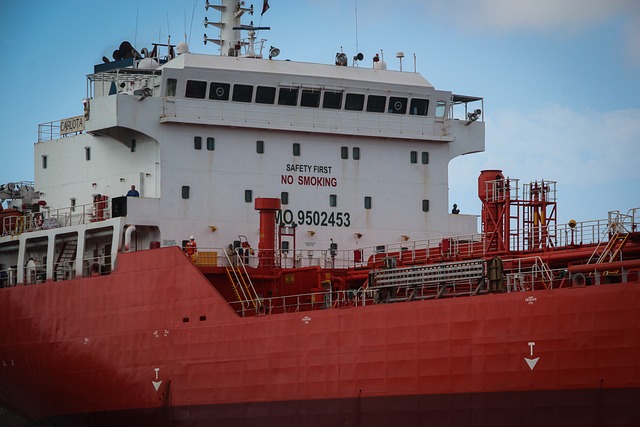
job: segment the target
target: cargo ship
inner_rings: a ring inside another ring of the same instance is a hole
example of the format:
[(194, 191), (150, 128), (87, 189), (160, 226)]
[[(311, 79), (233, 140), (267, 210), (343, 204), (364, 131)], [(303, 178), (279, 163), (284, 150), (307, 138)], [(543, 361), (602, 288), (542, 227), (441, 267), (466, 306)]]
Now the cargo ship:
[(604, 220), (557, 223), (558, 182), (547, 180), (521, 182), (496, 169), (480, 171), (476, 185), (482, 206), (479, 231), (476, 217), (449, 208), (447, 164), (455, 157), (485, 150), (483, 98), (436, 89), (417, 72), (388, 70), (383, 56), (337, 54), (330, 65), (278, 60), (279, 49), (256, 36), (266, 28), (240, 22), (255, 11), (242, 2), (226, 1), (204, 7), (220, 12), (221, 20), (204, 22), (221, 30), (217, 39), (204, 36), (204, 42), (219, 47), (219, 55), (192, 54), (185, 43), (158, 43), (140, 51), (124, 41), (87, 76), (87, 95), (78, 116), (40, 124), (35, 149), (35, 182), (10, 182), (0, 185), (0, 405), (42, 426), (177, 426), (279, 425), (302, 426), (640, 426), (640, 255), (639, 208), (624, 212), (612, 210)]

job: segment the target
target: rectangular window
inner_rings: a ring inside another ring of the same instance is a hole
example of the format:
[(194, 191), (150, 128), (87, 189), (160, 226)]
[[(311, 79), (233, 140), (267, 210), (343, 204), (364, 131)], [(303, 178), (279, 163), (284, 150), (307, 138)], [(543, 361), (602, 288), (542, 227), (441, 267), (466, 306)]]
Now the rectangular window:
[(298, 89), (296, 88), (280, 88), (279, 92), (278, 103), (280, 105), (294, 106), (297, 105)]
[(417, 151), (411, 151), (410, 154), (410, 162), (413, 164), (417, 164), (418, 160), (418, 155)]
[(422, 160), (422, 164), (428, 164), (429, 162), (429, 153), (427, 152), (422, 152), (421, 154)]
[(275, 100), (276, 88), (272, 87), (258, 86), (256, 92), (256, 97), (255, 102), (262, 104), (274, 104)]
[(347, 93), (345, 101), (345, 110), (356, 111), (362, 111), (363, 109), (365, 96), (363, 94), (359, 94)]
[(342, 104), (342, 92), (325, 91), (323, 99), (323, 108), (332, 109), (340, 109)]
[(406, 112), (408, 99), (403, 97), (390, 97), (389, 102), (388, 112), (396, 114), (405, 114)]
[(202, 137), (198, 136), (195, 136), (194, 139), (194, 149), (197, 150), (201, 150), (202, 148)]
[(232, 100), (238, 102), (251, 102), (253, 95), (253, 86), (251, 85), (234, 84)]
[(410, 112), (409, 110), (410, 115), (415, 115), (426, 116), (428, 113), (429, 104), (429, 100), (425, 99), (413, 98), (410, 105)]
[(300, 156), (301, 150), (300, 143), (293, 143), (293, 155), (296, 156)]
[(245, 190), (245, 202), (250, 203), (252, 202), (252, 190)]
[(215, 138), (211, 137), (207, 137), (207, 150), (210, 151), (214, 151), (215, 147)]
[(337, 195), (331, 193), (329, 203), (330, 207), (336, 207), (337, 205)]
[(284, 205), (288, 205), (289, 201), (289, 193), (287, 192), (281, 192), (281, 204)]
[(385, 112), (386, 102), (386, 97), (377, 95), (369, 95), (367, 101), (367, 105), (366, 112), (376, 112), (381, 113)]
[(210, 84), (209, 95), (209, 99), (218, 100), (228, 100), (230, 91), (230, 84), (224, 83), (213, 82)]
[(90, 161), (91, 159), (91, 147), (85, 147), (85, 157), (86, 161)]
[(190, 195), (190, 187), (188, 186), (182, 186), (181, 191), (182, 200), (183, 199), (189, 199)]
[(132, 139), (131, 142), (130, 150), (132, 153), (136, 151), (136, 140), (134, 139)]
[(360, 148), (358, 147), (353, 147), (352, 152), (352, 156), (354, 160), (359, 160), (360, 158)]
[(348, 151), (349, 153), (348, 147), (344, 146), (342, 147), (341, 148), (341, 159), (348, 159)]
[(204, 99), (206, 94), (207, 82), (203, 81), (187, 80), (186, 86), (185, 97), (190, 98)]
[(301, 94), (301, 98), (300, 105), (304, 107), (318, 107), (320, 100), (320, 91), (311, 89), (303, 89)]
[(264, 152), (264, 142), (263, 140), (260, 140), (256, 141), (256, 152), (260, 154), (263, 154)]
[(436, 117), (440, 117), (441, 118), (445, 116), (446, 106), (446, 101), (440, 100), (438, 100), (437, 103), (435, 113)]
[(173, 97), (176, 95), (177, 79), (169, 78), (168, 78), (166, 83), (166, 87), (165, 96), (169, 97)]
[(71, 211), (73, 212), (75, 211), (76, 205), (76, 198), (72, 198), (70, 199)]
[(365, 196), (364, 201), (364, 208), (367, 209), (371, 209), (372, 207), (372, 197), (370, 196)]
[(46, 169), (47, 167), (47, 158), (49, 158), (45, 155), (42, 155), (42, 169)]
[(428, 199), (424, 199), (423, 201), (422, 199), (422, 211), (424, 212), (428, 212), (429, 210), (429, 201)]

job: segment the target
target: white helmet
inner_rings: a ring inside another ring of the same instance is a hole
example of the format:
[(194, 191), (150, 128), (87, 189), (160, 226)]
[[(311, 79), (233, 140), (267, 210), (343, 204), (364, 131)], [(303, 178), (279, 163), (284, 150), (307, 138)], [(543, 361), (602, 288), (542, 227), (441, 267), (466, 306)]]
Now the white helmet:
[(192, 234), (190, 237), (190, 240), (194, 240), (194, 236)]

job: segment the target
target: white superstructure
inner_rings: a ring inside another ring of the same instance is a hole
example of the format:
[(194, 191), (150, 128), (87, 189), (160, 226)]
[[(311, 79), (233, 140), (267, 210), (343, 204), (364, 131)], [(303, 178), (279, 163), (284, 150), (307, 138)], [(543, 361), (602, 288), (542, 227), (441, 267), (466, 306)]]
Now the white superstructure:
[[(484, 124), (481, 116), (482, 98), (458, 96), (435, 88), (417, 73), (348, 66), (314, 64), (260, 58), (254, 46), (251, 55), (243, 55), (250, 45), (245, 40), (226, 44), (243, 48), (235, 53), (221, 47), (224, 56), (182, 53), (161, 58), (127, 58), (99, 65), (89, 77), (90, 89), (83, 115), (62, 124), (66, 134), (53, 138), (43, 136), (36, 146), (35, 188), (44, 194), (50, 209), (92, 204), (97, 194), (108, 197), (109, 207), (104, 214), (124, 217), (125, 226), (136, 225), (132, 245), (143, 247), (156, 240), (163, 246), (178, 245), (194, 234), (200, 246), (221, 248), (245, 235), (252, 245), (259, 240), (258, 216), (253, 203), (258, 196), (282, 198), (281, 223), (297, 225), (296, 241), (298, 250), (326, 250), (333, 241), (340, 249), (476, 232), (476, 216), (452, 215), (448, 195), (448, 164), (455, 156), (484, 150)], [(224, 2), (219, 8), (227, 29), (234, 25), (239, 4)], [(125, 195), (133, 184), (141, 194), (139, 198), (113, 199)], [(232, 37), (226, 31), (220, 38)]]

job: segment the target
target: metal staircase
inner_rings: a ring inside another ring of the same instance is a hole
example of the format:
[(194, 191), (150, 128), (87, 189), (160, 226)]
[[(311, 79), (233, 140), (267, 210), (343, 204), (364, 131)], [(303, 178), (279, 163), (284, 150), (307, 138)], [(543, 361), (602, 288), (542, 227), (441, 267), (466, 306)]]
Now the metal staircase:
[(236, 251), (233, 262), (227, 253), (226, 256), (229, 263), (226, 269), (227, 276), (232, 286), (232, 288), (239, 302), (241, 302), (244, 309), (247, 302), (251, 303), (255, 309), (258, 309), (262, 304), (260, 299), (252, 283), (243, 260)]
[(77, 245), (79, 243), (75, 240), (70, 240), (72, 241), (65, 242), (59, 255), (55, 265), (54, 280), (56, 281), (60, 281), (69, 279), (69, 275), (72, 269), (73, 264), (75, 260), (77, 249)]
[[(617, 260), (630, 235), (628, 227), (629, 223), (631, 224), (631, 230), (635, 229), (635, 219), (633, 214), (622, 214), (618, 211), (610, 211), (608, 224), (601, 237), (600, 241), (594, 251), (587, 264), (599, 264), (612, 262)], [(610, 237), (602, 250), (601, 247), (607, 234)]]

